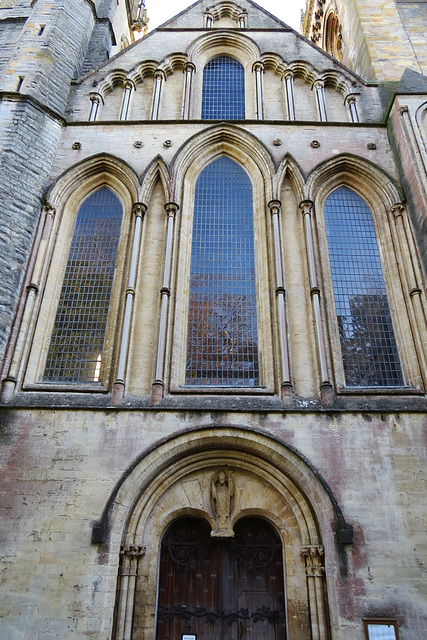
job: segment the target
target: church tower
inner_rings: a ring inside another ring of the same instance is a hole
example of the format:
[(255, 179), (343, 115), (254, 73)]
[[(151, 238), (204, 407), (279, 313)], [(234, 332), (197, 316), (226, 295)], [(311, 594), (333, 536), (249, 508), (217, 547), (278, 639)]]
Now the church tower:
[(367, 80), (381, 82), (398, 82), (406, 67), (424, 75), (427, 71), (427, 36), (426, 32), (427, 6), (422, 0), (410, 2), (399, 0), (387, 0), (383, 2), (376, 0), (308, 0), (303, 23), (303, 35), (341, 61), (356, 73)]

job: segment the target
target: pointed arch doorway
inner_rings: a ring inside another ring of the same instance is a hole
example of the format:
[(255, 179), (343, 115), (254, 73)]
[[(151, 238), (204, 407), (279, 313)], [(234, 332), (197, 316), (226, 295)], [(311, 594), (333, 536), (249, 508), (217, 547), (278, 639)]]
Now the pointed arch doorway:
[(247, 517), (240, 520), (234, 525), (234, 537), (212, 537), (210, 525), (203, 518), (187, 517), (175, 520), (166, 531), (161, 544), (156, 633), (156, 640), (181, 640), (185, 634), (196, 636), (198, 640), (286, 640), (286, 624), (282, 545), (278, 534), (265, 519), (258, 517)]

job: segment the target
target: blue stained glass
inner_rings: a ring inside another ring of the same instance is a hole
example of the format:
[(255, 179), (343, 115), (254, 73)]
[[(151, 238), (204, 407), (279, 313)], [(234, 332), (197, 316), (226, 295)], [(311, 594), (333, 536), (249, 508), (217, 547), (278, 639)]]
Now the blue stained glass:
[(259, 384), (259, 377), (253, 224), (252, 185), (245, 171), (231, 159), (223, 156), (207, 166), (200, 175), (196, 185), (195, 197), (190, 282), (186, 377), (186, 385), (221, 386), (255, 386)]
[(80, 207), (75, 226), (66, 268), (44, 374), (44, 381), (51, 382), (82, 383), (99, 382), (99, 376), (109, 307), (122, 219), (122, 207), (117, 197), (108, 188), (103, 188), (88, 197)]
[(341, 187), (327, 198), (324, 212), (335, 301), (346, 382), (346, 386), (363, 386), (368, 387), (399, 386), (404, 385), (396, 342), (371, 212), (361, 197), (347, 187)]
[(204, 69), (203, 74), (202, 119), (245, 119), (245, 98), (244, 71), (243, 67), (237, 60), (224, 56), (220, 56), (207, 63)]

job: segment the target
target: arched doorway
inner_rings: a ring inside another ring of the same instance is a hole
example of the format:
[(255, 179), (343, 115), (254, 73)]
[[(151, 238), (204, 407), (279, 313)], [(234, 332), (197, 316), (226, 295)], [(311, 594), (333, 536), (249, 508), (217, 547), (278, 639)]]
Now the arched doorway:
[(175, 520), (166, 531), (161, 544), (156, 633), (157, 640), (180, 640), (187, 633), (204, 640), (286, 640), (286, 624), (282, 545), (278, 534), (265, 519), (258, 517), (247, 517), (240, 520), (234, 525), (234, 537), (212, 537), (210, 525), (201, 518), (187, 517)]

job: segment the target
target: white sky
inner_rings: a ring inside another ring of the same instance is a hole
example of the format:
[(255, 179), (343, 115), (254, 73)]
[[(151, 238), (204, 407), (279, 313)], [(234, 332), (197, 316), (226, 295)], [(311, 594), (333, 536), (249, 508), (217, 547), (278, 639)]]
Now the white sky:
[[(261, 0), (256, 3), (261, 6), (294, 29), (300, 32), (301, 9), (305, 9), (306, 0)], [(149, 32), (164, 22), (194, 3), (188, 0), (146, 0), (146, 7), (149, 19)], [(212, 6), (216, 2), (212, 0)]]

